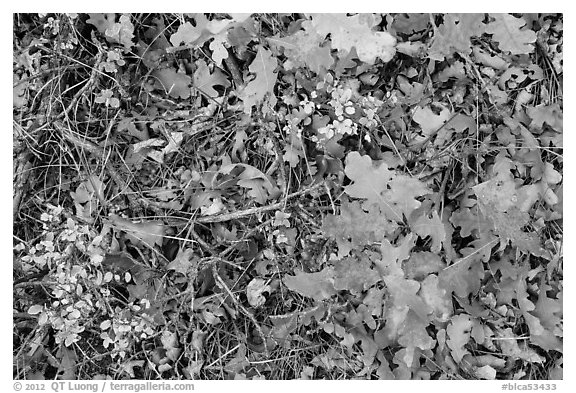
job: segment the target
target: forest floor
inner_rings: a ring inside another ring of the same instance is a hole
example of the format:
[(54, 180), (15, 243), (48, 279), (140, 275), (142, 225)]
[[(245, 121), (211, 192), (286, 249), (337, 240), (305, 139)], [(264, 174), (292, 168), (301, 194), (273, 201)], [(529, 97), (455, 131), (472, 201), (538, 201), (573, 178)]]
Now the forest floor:
[(13, 375), (15, 379), (531, 379), (561, 379), (563, 367), (563, 17), (556, 14), (15, 14), (13, 50)]

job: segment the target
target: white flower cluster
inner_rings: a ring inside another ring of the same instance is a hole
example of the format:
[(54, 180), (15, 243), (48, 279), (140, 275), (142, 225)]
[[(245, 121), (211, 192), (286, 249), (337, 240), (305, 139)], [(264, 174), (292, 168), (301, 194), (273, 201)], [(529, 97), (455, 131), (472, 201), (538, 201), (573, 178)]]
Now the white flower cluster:
[[(129, 272), (122, 276), (109, 272), (103, 273), (99, 267), (103, 258), (101, 244), (103, 239), (86, 225), (79, 225), (71, 218), (64, 219), (63, 208), (59, 206), (47, 205), (47, 211), (40, 216), (43, 226), (43, 231), (37, 243), (28, 248), (22, 243), (15, 246), (15, 252), (25, 251), (26, 255), (21, 256), (22, 268), (25, 272), (41, 269), (47, 266), (52, 272), (46, 277), (51, 297), (50, 303), (32, 305), (28, 309), (28, 314), (37, 315), (39, 326), (52, 326), (56, 343), (69, 346), (81, 339), (81, 334), (90, 329), (90, 323), (99, 315), (110, 315), (111, 292), (106, 284), (114, 280), (118, 282), (128, 282), (131, 278)], [(136, 342), (153, 334), (154, 321), (140, 311), (151, 306), (148, 300), (142, 299), (139, 305), (129, 304), (130, 318), (121, 319), (118, 315), (122, 310), (117, 308), (112, 321), (105, 321), (111, 329), (101, 334), (105, 348), (112, 342), (115, 350), (111, 353), (123, 357), (127, 349)], [(90, 261), (84, 262), (74, 256), (75, 249), (90, 257)]]
[(359, 106), (363, 108), (364, 115), (358, 121), (361, 125), (369, 129), (375, 128), (378, 124), (377, 114), (381, 107), (383, 106), (384, 102), (373, 96), (369, 95), (370, 96), (364, 96), (360, 98)]
[[(324, 136), (327, 140), (331, 139), (336, 135), (353, 135), (357, 134), (358, 125), (350, 119), (343, 119), (342, 121), (336, 120), (324, 127), (319, 128), (318, 132)], [(316, 140), (318, 143), (319, 139)], [(314, 136), (312, 139), (314, 140)]]
[[(337, 80), (329, 73), (314, 86), (314, 90), (310, 91), (309, 96), (297, 97), (296, 94), (286, 95), (283, 100), (287, 106), (279, 114), (279, 118), (287, 123), (283, 128), (285, 134), (301, 138), (303, 129), (316, 121), (325, 122), (316, 129), (316, 134), (309, 137), (313, 142), (322, 145), (335, 138), (339, 139), (346, 136), (357, 135), (361, 129), (368, 130), (364, 134), (364, 139), (370, 141), (370, 131), (377, 127), (379, 123), (378, 114), (384, 105), (383, 101), (375, 97), (371, 93), (364, 95), (359, 94), (359, 81), (352, 79), (341, 81)], [(326, 118), (326, 108), (328, 111), (329, 121), (321, 120)]]
[[(129, 310), (118, 307), (116, 307), (113, 319), (103, 321), (100, 325), (101, 332), (100, 337), (103, 341), (103, 346), (107, 349), (112, 343), (115, 349), (111, 354), (112, 358), (118, 355), (123, 359), (134, 344), (153, 335), (155, 325), (151, 318), (145, 314), (137, 315), (143, 307), (129, 303)], [(150, 303), (144, 298), (141, 303)]]

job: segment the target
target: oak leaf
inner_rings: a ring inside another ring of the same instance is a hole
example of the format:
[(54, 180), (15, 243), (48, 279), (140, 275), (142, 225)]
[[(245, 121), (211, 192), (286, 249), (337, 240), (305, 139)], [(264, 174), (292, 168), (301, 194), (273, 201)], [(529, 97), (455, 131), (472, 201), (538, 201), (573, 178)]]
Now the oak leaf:
[(484, 26), (482, 23), (483, 14), (451, 14), (444, 14), (444, 22), (436, 31), (432, 45), (429, 51), (429, 57), (435, 60), (442, 61), (446, 57), (450, 56), (455, 52), (461, 53), (466, 55), (470, 54), (471, 46), (471, 36), (481, 36)]
[(542, 104), (535, 106), (531, 106), (527, 107), (526, 111), (528, 115), (532, 120), (529, 127), (536, 132), (541, 133), (545, 123), (558, 132), (563, 132), (563, 112), (558, 103), (548, 105)]
[(502, 239), (502, 248), (510, 241), (522, 251), (549, 259), (551, 257), (550, 252), (544, 249), (537, 234), (523, 229), (529, 222), (530, 218), (529, 214), (520, 210), (518, 206), (518, 197), (514, 180), (510, 172), (502, 172), (492, 179), (483, 183), (474, 186), (473, 189), (478, 199), (478, 204), (483, 215), (493, 223), (495, 233), (499, 235)]
[(439, 253), (433, 252), (421, 252), (413, 252), (406, 261), (402, 264), (402, 268), (405, 273), (406, 277), (412, 279), (420, 281), (424, 279), (432, 273), (437, 273), (447, 266), (440, 258)]
[(334, 62), (330, 49), (330, 44), (321, 45), (324, 39), (313, 27), (309, 26), (306, 30), (301, 30), (289, 36), (283, 37), (275, 36), (267, 39), (271, 44), (282, 47), (287, 58), (283, 66), (287, 69), (297, 68), (301, 66), (305, 66), (315, 73), (319, 74), (324, 70), (329, 69)]
[(446, 239), (445, 225), (440, 219), (436, 210), (433, 210), (432, 213), (423, 212), (417, 219), (411, 220), (410, 225), (411, 229), (423, 239), (429, 236), (432, 241), (432, 244), (430, 250), (437, 253), (441, 250), (442, 244)]
[(311, 23), (319, 34), (325, 37), (330, 33), (332, 47), (341, 51), (346, 54), (355, 48), (359, 59), (369, 64), (373, 64), (378, 57), (384, 62), (390, 61), (393, 57), (396, 51), (395, 46), (397, 41), (390, 33), (381, 31), (375, 31), (371, 29), (377, 25), (377, 19), (371, 14), (359, 14), (352, 16), (348, 16), (345, 14), (312, 14)]
[(428, 106), (423, 108), (419, 106), (414, 110), (413, 120), (421, 126), (422, 132), (425, 136), (430, 136), (437, 132), (443, 124), (447, 122), (452, 116), (451, 111), (447, 108), (441, 105), (437, 105), (441, 111), (437, 114)]
[(417, 237), (410, 233), (401, 240), (396, 241), (397, 247), (393, 246), (388, 239), (383, 238), (381, 242), (381, 260), (376, 260), (375, 264), (377, 268), (382, 276), (395, 277), (393, 276), (404, 277), (404, 271), (402, 268), (402, 262), (410, 257), (412, 249), (416, 243)]
[(349, 202), (347, 199), (343, 199), (339, 215), (328, 214), (323, 221), (322, 230), (326, 235), (336, 240), (338, 247), (338, 257), (342, 258), (348, 255), (351, 250), (356, 249), (360, 249), (383, 239), (386, 233), (394, 230), (396, 226), (391, 223), (384, 217), (380, 214), (375, 214), (363, 210), (358, 201)]
[(212, 34), (206, 29), (209, 22), (205, 15), (201, 13), (193, 14), (195, 25), (189, 22), (180, 25), (175, 33), (170, 36), (170, 43), (175, 47), (176, 47), (183, 43), (186, 45), (201, 45)]
[(496, 20), (489, 23), (486, 27), (485, 32), (493, 35), (493, 39), (499, 43), (499, 49), (503, 51), (509, 52), (513, 55), (526, 54), (533, 52), (536, 39), (536, 33), (530, 29), (521, 27), (526, 26), (526, 21), (522, 18), (517, 18), (509, 14), (491, 14)]
[(451, 321), (446, 330), (448, 338), (446, 342), (451, 351), (452, 356), (457, 363), (461, 362), (464, 355), (469, 353), (465, 347), (470, 339), (472, 326), (472, 320), (468, 314), (460, 314), (452, 317)]
[(372, 203), (380, 203), (382, 200), (382, 193), (388, 189), (388, 183), (392, 180), (395, 175), (394, 171), (389, 170), (385, 162), (377, 166), (374, 166), (371, 158), (368, 155), (362, 156), (355, 151), (348, 154), (345, 161), (345, 174), (354, 182), (345, 187), (345, 192), (352, 197), (366, 199)]
[(230, 87), (230, 81), (225, 77), (227, 76), (216, 67), (211, 74), (208, 66), (205, 61), (201, 60), (198, 63), (198, 67), (195, 72), (193, 78), (193, 86), (211, 98), (215, 98), (219, 96), (218, 92), (214, 88), (214, 86)]
[(259, 204), (264, 204), (267, 200), (278, 196), (280, 192), (277, 186), (272, 181), (271, 177), (270, 177), (251, 165), (243, 164), (229, 164), (221, 167), (218, 172), (219, 173), (232, 176), (231, 182), (235, 182), (240, 186), (248, 189), (248, 195), (256, 200)]
[(190, 87), (192, 80), (188, 75), (176, 72), (176, 70), (172, 68), (155, 69), (152, 73), (152, 77), (156, 78), (156, 87), (163, 90), (172, 97), (185, 99), (189, 98), (191, 94)]
[(156, 245), (161, 246), (166, 232), (166, 227), (162, 221), (146, 221), (134, 223), (132, 221), (113, 214), (111, 215), (109, 220), (113, 227), (126, 233), (128, 238), (137, 244), (143, 244), (152, 248)]
[(452, 316), (453, 312), (452, 295), (440, 286), (438, 276), (434, 274), (430, 274), (422, 281), (419, 294), (427, 305), (432, 309), (432, 313), (435, 319), (440, 322), (446, 322)]
[(334, 269), (335, 273), (334, 278), (334, 286), (336, 290), (347, 290), (353, 294), (358, 295), (373, 285), (381, 279), (377, 271), (371, 268), (371, 263), (366, 257), (362, 258), (347, 257), (341, 260), (334, 262)]
[(198, 263), (198, 258), (194, 254), (192, 248), (187, 248), (183, 249), (179, 249), (177, 254), (174, 260), (167, 265), (167, 270), (173, 270), (183, 275), (186, 275), (197, 267)]
[(313, 273), (305, 273), (301, 271), (296, 271), (296, 276), (287, 275), (284, 277), (283, 282), (287, 288), (300, 294), (318, 301), (322, 301), (331, 297), (337, 293), (336, 289), (334, 287), (334, 269), (331, 267), (325, 267), (322, 271)]
[(265, 98), (267, 94), (270, 94), (270, 104), (272, 108), (276, 101), (273, 90), (276, 82), (277, 76), (275, 70), (278, 64), (276, 59), (270, 51), (259, 45), (255, 58), (249, 66), (249, 71), (255, 76), (240, 93), (239, 95), (244, 103), (244, 113), (250, 113), (253, 106), (261, 103)]

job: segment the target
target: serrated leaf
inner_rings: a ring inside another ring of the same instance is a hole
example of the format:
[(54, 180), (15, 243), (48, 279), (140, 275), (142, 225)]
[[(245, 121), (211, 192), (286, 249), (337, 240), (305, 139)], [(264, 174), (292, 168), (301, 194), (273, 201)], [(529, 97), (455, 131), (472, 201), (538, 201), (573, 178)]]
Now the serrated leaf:
[(499, 49), (503, 51), (509, 52), (513, 55), (526, 54), (533, 52), (536, 39), (536, 33), (528, 28), (522, 28), (527, 22), (522, 18), (517, 18), (509, 14), (491, 14), (496, 20), (489, 23), (486, 27), (486, 32), (493, 35), (493, 39), (499, 43)]
[(508, 67), (508, 63), (500, 56), (496, 55), (492, 55), (476, 46), (471, 49), (476, 62), (486, 66), (491, 67), (497, 70), (506, 70)]
[(460, 114), (456, 114), (450, 118), (448, 122), (445, 126), (440, 128), (434, 141), (435, 146), (445, 146), (456, 138), (466, 137), (466, 135), (475, 135), (477, 130), (476, 122), (472, 117)]
[(552, 289), (549, 285), (545, 283), (544, 275), (540, 281), (540, 290), (536, 306), (532, 313), (539, 318), (543, 326), (550, 331), (561, 330), (563, 321), (562, 320), (563, 311), (562, 292), (559, 293), (556, 298), (550, 298), (547, 294), (550, 289)]
[(131, 21), (129, 14), (120, 15), (119, 22), (115, 22), (116, 14), (112, 13), (102, 14), (94, 14), (89, 14), (90, 18), (86, 22), (95, 26), (99, 32), (105, 36), (109, 42), (122, 44), (126, 50), (130, 50), (133, 45), (132, 39), (134, 38), (134, 26)]
[(179, 46), (182, 43), (186, 44), (190, 44), (196, 41), (200, 37), (201, 33), (201, 29), (193, 25), (189, 22), (184, 22), (186, 23), (180, 25), (178, 29), (175, 33), (171, 35), (170, 40), (171, 44), (175, 47)]

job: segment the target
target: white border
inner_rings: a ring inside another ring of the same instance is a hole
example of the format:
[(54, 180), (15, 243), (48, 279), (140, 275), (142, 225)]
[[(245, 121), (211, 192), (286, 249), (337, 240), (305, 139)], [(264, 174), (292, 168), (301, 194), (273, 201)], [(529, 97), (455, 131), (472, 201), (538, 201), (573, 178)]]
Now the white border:
[[(269, 2), (251, 2), (235, 0), (212, 2), (181, 1), (159, 2), (124, 2), (104, 0), (87, 3), (75, 1), (49, 1), (30, 0), (25, 2), (2, 4), (9, 12), (2, 12), (2, 53), (6, 60), (0, 63), (3, 68), (2, 115), (5, 140), (0, 144), (1, 156), (7, 161), (12, 156), (11, 143), (7, 143), (11, 135), (12, 105), (11, 91), (12, 79), (8, 56), (12, 51), (12, 12), (19, 12), (100, 12), (165, 12), (167, 5), (170, 12), (178, 11), (209, 12), (308, 12), (517, 12), (564, 12), (565, 39), (564, 50), (564, 69), (570, 70), (573, 59), (572, 47), (574, 36), (567, 2), (504, 1), (446, 2), (416, 0), (392, 2), (378, 1), (315, 2), (311, 0), (300, 0)], [(215, 389), (256, 392), (279, 388), (283, 390), (328, 388), (330, 392), (342, 392), (360, 388), (375, 389), (416, 389), (416, 381), (397, 381), (393, 382), (379, 381), (261, 381), (255, 382), (225, 381), (221, 382), (197, 381), (195, 390), (204, 391)], [(1, 279), (1, 309), (6, 321), (1, 324), (2, 360), (0, 384), (7, 391), (12, 391), (12, 366), (11, 345), (7, 338), (12, 336), (12, 320), (8, 305), (12, 303), (11, 269), (8, 263), (12, 248), (11, 230), (12, 222), (6, 217), (2, 226), (1, 249), (6, 258), (4, 272)], [(564, 381), (554, 381), (562, 391), (574, 383), (574, 338), (571, 333), (574, 326), (574, 312), (571, 307), (574, 296), (573, 286), (567, 285), (564, 295)], [(571, 200), (573, 185), (574, 164), (570, 149), (565, 153), (564, 175), (569, 174), (564, 180), (564, 192), (566, 196), (564, 228), (566, 251), (565, 276), (574, 276), (572, 241), (574, 210)], [(500, 392), (503, 381), (435, 381), (420, 383), (417, 387), (432, 391), (453, 392)], [(569, 109), (564, 113), (564, 127), (567, 131), (564, 135), (564, 146), (573, 146), (574, 132), (571, 127), (574, 123), (572, 101), (573, 76), (569, 71), (565, 73), (564, 90), (564, 106)], [(12, 166), (6, 161), (0, 171), (3, 183), (8, 187)], [(7, 192), (2, 194), (3, 206), (11, 216), (12, 196)]]

